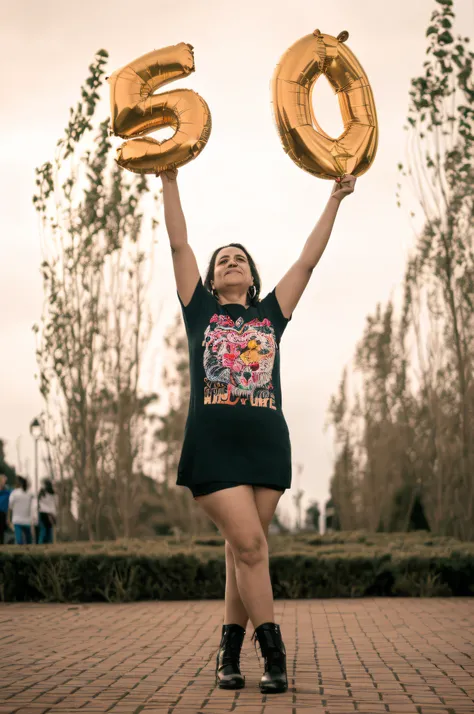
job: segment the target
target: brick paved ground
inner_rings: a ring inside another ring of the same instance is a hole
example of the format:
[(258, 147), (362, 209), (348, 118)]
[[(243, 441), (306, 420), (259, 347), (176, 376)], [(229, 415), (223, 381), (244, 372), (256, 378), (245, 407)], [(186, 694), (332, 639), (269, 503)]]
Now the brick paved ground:
[(242, 670), (246, 677), (246, 688), (237, 692), (221, 691), (214, 686), (214, 660), (221, 629), (222, 601), (137, 603), (125, 605), (0, 605), (0, 714), (30, 714), (82, 712), (125, 714), (217, 714), (234, 711), (240, 714), (345, 714), (356, 711), (362, 714), (385, 712), (431, 714), (474, 713), (474, 599), (448, 598), (444, 599), (391, 599), (276, 601), (276, 621), (280, 623), (287, 648), (290, 689), (284, 694), (263, 697), (257, 689), (262, 666), (249, 640), (253, 629), (249, 626), (242, 656)]

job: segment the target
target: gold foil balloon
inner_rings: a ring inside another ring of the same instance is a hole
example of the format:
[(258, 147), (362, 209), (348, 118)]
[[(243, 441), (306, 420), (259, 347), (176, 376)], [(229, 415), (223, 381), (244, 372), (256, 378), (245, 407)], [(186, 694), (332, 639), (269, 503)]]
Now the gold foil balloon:
[[(113, 73), (109, 78), (111, 106), (111, 131), (116, 135), (130, 140), (118, 147), (116, 160), (120, 166), (136, 173), (157, 173), (182, 166), (197, 156), (207, 143), (211, 129), (211, 116), (207, 103), (194, 91), (187, 89), (179, 89), (157, 94), (152, 93), (166, 84), (186, 76), (194, 71), (193, 47), (185, 42), (148, 53)], [(150, 137), (136, 139), (164, 127), (173, 127), (176, 131), (172, 137), (162, 142)]]
[[(358, 176), (367, 171), (374, 159), (378, 140), (378, 130), (375, 103), (368, 79), (358, 60), (344, 43), (348, 38), (348, 32), (343, 32), (336, 38), (316, 30), (313, 34), (303, 37), (285, 52), (275, 70), (272, 82), (273, 108), (276, 123), (284, 149), (296, 164), (312, 174), (322, 178), (332, 179), (347, 174)], [(343, 134), (335, 139), (327, 135), (318, 124), (313, 111), (311, 95), (315, 82), (324, 74), (338, 97), (344, 128)]]

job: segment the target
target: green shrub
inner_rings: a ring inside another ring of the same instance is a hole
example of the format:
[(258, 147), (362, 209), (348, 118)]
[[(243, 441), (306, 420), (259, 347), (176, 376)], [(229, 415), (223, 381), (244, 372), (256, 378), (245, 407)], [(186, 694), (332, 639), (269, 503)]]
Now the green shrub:
[[(0, 548), (0, 599), (5, 601), (90, 602), (94, 601), (123, 602), (146, 600), (219, 599), (224, 597), (225, 581), (224, 540), (219, 538), (186, 538), (163, 537), (147, 540), (126, 540), (102, 543), (73, 543), (38, 546), (7, 546)], [(451, 538), (432, 537), (428, 542), (425, 534), (370, 534), (370, 541), (363, 533), (333, 534), (316, 538), (314, 534), (271, 536), (269, 540), (271, 576), (275, 598), (312, 598), (325, 597), (474, 595), (474, 544), (462, 543)]]

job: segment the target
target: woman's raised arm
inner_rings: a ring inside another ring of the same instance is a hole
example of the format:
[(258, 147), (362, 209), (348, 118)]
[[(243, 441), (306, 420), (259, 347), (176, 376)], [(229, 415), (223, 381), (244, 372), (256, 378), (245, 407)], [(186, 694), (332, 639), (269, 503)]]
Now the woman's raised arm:
[(283, 314), (286, 318), (290, 318), (304, 291), (309, 281), (313, 271), (320, 259), (327, 245), (334, 223), (341, 200), (354, 191), (356, 179), (353, 175), (346, 175), (335, 183), (329, 200), (318, 222), (306, 242), (300, 256), (276, 286), (275, 294)]
[(162, 181), (165, 222), (170, 242), (175, 276), (178, 293), (185, 307), (190, 301), (200, 277), (198, 266), (194, 253), (188, 242), (186, 224), (181, 204), (177, 181), (177, 170), (160, 173)]

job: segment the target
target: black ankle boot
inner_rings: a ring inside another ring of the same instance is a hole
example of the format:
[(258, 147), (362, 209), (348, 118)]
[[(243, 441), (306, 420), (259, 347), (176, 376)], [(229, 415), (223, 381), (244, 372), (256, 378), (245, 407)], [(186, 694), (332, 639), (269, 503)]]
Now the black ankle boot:
[(261, 693), (276, 693), (285, 692), (288, 687), (286, 667), (286, 650), (281, 636), (280, 627), (274, 623), (269, 622), (263, 624), (256, 628), (252, 638), (254, 641), (258, 640), (263, 658), (265, 663), (265, 669), (259, 685)]
[(238, 624), (222, 625), (222, 638), (217, 656), (216, 669), (216, 683), (220, 689), (239, 689), (245, 687), (245, 680), (240, 671), (240, 654), (246, 630)]

